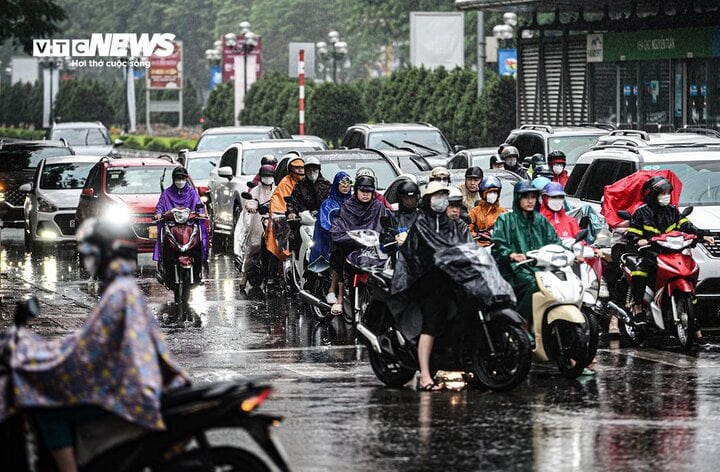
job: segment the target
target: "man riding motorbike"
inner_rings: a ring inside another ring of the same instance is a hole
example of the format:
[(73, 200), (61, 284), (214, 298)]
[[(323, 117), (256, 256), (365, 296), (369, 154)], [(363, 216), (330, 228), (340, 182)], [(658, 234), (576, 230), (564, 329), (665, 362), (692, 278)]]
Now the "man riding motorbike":
[(449, 170), (445, 167), (439, 166), (432, 169), (429, 179), (429, 182), (438, 182), (443, 184), (448, 187), (451, 181), (451, 176)]
[[(262, 156), (260, 166), (268, 165), (272, 167), (273, 171), (277, 168), (277, 158), (272, 154), (267, 154)], [(260, 172), (252, 179), (252, 184), (248, 184), (248, 187), (252, 188), (259, 184), (261, 177)]]
[(479, 189), (479, 185), (484, 175), (482, 168), (475, 166), (468, 168), (465, 173), (465, 179), (464, 183), (458, 185), (457, 187), (463, 195), (463, 205), (468, 212), (472, 210), (480, 198)]
[[(288, 220), (295, 220), (301, 212), (308, 211), (314, 214), (319, 210), (321, 204), (329, 195), (331, 184), (321, 173), (321, 165), (319, 159), (313, 156), (311, 156), (305, 159), (305, 177), (296, 184), (291, 195), (292, 201), (288, 202), (286, 212)], [(290, 221), (291, 234), (290, 247), (297, 257), (301, 257), (298, 253), (302, 242), (299, 233), (300, 226), (297, 222)]]
[(422, 314), (421, 323), (417, 323), (416, 328), (420, 335), (418, 345), (418, 359), (420, 374), (416, 388), (422, 391), (434, 391), (442, 388), (434, 382), (429, 365), (435, 337), (440, 333), (443, 327), (447, 309), (447, 303), (454, 295), (455, 284), (446, 274), (434, 265), (433, 256), (437, 251), (471, 241), (472, 239), (465, 223), (449, 219), (445, 212), (449, 204), (449, 189), (440, 182), (429, 183), (423, 196), (423, 208), (409, 232), (407, 239), (399, 251), (390, 291), (395, 300), (407, 299), (418, 306)]
[(569, 179), (569, 175), (566, 169), (566, 156), (561, 150), (554, 150), (548, 154), (548, 163), (553, 173), (552, 182), (556, 182), (561, 184), (564, 189)]
[[(356, 170), (355, 179), (356, 180), (362, 176), (368, 176), (372, 178), (375, 182), (377, 188), (377, 178), (372, 168), (366, 167), (361, 167)], [(374, 193), (374, 199), (378, 200), (389, 210), (393, 210), (392, 206), (382, 194), (376, 190)]]
[[(637, 248), (649, 245), (650, 238), (675, 230), (698, 235), (703, 233), (686, 218), (681, 219), (679, 209), (670, 203), (673, 187), (669, 180), (661, 176), (655, 176), (648, 179), (642, 187), (642, 194), (645, 204), (641, 206), (633, 213), (627, 233), (628, 246)], [(636, 314), (641, 313), (645, 289), (647, 285), (654, 286), (657, 267), (657, 253), (652, 249), (647, 249), (639, 252), (640, 260), (632, 272), (632, 282), (633, 310)], [(696, 343), (701, 346), (708, 344), (698, 329)], [(703, 236), (705, 242), (712, 245), (715, 241), (713, 237)]]
[(535, 177), (537, 173), (537, 168), (546, 164), (546, 160), (544, 154), (540, 153), (536, 153), (531, 156), (529, 166), (527, 170), (528, 175), (531, 179)]
[(548, 244), (562, 244), (552, 226), (545, 217), (535, 211), (539, 190), (534, 187), (530, 181), (522, 180), (515, 185), (514, 191), (513, 212), (505, 213), (498, 217), (495, 226), (492, 237), (493, 246), (492, 253), (499, 266), (501, 273), (512, 285), (518, 301), (517, 311), (530, 322), (532, 318), (532, 296), (538, 289), (534, 274), (530, 268), (518, 267), (518, 263), (527, 260), (525, 253), (531, 250), (539, 249)]
[[(270, 208), (271, 218), (265, 232), (266, 246), (269, 252), (280, 261), (284, 261), (289, 255), (287, 244), (289, 233), (286, 218), (287, 204), (284, 198), (291, 195), (297, 183), (303, 179), (305, 174), (304, 169), (304, 160), (300, 157), (291, 157), (288, 166), (288, 173), (278, 184), (271, 196), (269, 210)], [(270, 276), (274, 279), (277, 274), (271, 270)]]
[(513, 146), (507, 145), (502, 149), (501, 158), (504, 163), (504, 169), (514, 173), (522, 179), (529, 179), (526, 169), (521, 166), (519, 162), (519, 152), (517, 148)]
[(38, 429), (61, 472), (77, 471), (73, 432), (76, 424), (116, 416), (143, 430), (165, 429), (160, 408), (162, 392), (189, 384), (189, 378), (174, 362), (143, 294), (134, 280), (136, 247), (130, 230), (109, 220), (89, 218), (77, 230), (78, 250), (81, 262), (86, 271), (100, 281), (101, 299), (78, 331), (58, 339), (47, 339), (21, 327), (11, 361), (12, 369), (4, 383), (0, 377), (0, 385), (11, 386), (15, 392), (0, 392), (0, 421), (5, 420), (9, 413), (6, 400), (12, 396), (16, 407), (34, 409)]
[[(498, 217), (508, 211), (500, 205), (499, 198), (502, 187), (502, 182), (496, 176), (489, 176), (484, 178), (479, 186), (479, 191), (481, 198), (480, 202), (471, 210), (469, 215), (471, 221), (469, 228), (472, 234), (476, 237), (479, 233), (492, 230)], [(482, 245), (487, 243), (480, 242)]]

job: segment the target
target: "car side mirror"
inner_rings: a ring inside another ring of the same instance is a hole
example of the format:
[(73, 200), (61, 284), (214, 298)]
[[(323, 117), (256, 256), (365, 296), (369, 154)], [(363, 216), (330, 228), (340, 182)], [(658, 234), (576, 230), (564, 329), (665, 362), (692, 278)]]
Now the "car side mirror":
[(18, 191), (24, 193), (28, 193), (32, 192), (33, 188), (33, 185), (30, 183), (25, 183), (18, 187)]
[(189, 149), (181, 149), (178, 153), (178, 162), (179, 162), (185, 167), (186, 167), (187, 161), (187, 156), (189, 152)]
[(252, 195), (248, 192), (242, 192), (241, 195), (242, 198), (247, 200), (251, 200), (253, 199)]
[(680, 217), (683, 218), (687, 217), (688, 216), (693, 212), (694, 208), (693, 206), (688, 206), (681, 212)]
[(459, 145), (457, 144), (453, 146), (453, 149), (456, 154), (457, 153), (466, 149), (467, 149), (467, 147), (463, 145)]
[(88, 198), (93, 198), (95, 197), (95, 193), (94, 189), (90, 188), (84, 188), (81, 192), (81, 198), (90, 199)]
[(118, 147), (123, 145), (124, 143), (124, 141), (120, 139), (116, 139), (113, 144), (113, 147)]
[(632, 218), (632, 216), (628, 211), (622, 210), (618, 211), (617, 212), (618, 217), (624, 220), (630, 221)]
[(224, 177), (230, 180), (233, 178), (233, 172), (231, 167), (229, 166), (224, 166), (217, 169), (218, 174), (220, 177)]

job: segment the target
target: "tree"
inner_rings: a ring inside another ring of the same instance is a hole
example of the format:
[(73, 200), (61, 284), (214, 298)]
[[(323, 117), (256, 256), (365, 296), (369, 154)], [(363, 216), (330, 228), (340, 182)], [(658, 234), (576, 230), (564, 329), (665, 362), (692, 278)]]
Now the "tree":
[(32, 39), (49, 38), (59, 31), (58, 23), (68, 18), (65, 10), (52, 0), (4, 0), (2, 7), (2, 21), (0, 21), (0, 44), (10, 39), (14, 45), (21, 45), (26, 52), (32, 53)]
[(508, 76), (501, 77), (496, 74), (492, 74), (487, 77), (479, 105), (479, 121), (482, 125), (481, 134), (481, 144), (487, 146), (495, 146), (504, 141), (508, 134), (516, 126), (516, 80)]
[(57, 121), (100, 121), (107, 125), (113, 123), (114, 115), (109, 89), (106, 84), (90, 79), (77, 79), (73, 80), (62, 81), (54, 102), (54, 116)]
[(225, 83), (215, 88), (210, 94), (204, 112), (205, 120), (203, 124), (203, 128), (207, 128), (221, 126), (230, 126), (233, 124), (234, 104), (233, 83)]
[(337, 144), (348, 127), (356, 123), (366, 121), (365, 109), (360, 102), (360, 96), (356, 87), (349, 84), (326, 83), (314, 88), (312, 94), (308, 97), (307, 118), (309, 133), (318, 135), (327, 141)]

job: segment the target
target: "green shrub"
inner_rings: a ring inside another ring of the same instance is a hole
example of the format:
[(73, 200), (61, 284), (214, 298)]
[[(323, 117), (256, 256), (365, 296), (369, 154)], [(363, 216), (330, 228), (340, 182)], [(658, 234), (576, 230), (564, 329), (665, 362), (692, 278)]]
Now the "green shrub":
[(46, 132), (42, 130), (32, 130), (21, 128), (0, 128), (0, 137), (9, 138), (28, 140), (42, 140)]
[(181, 140), (171, 140), (171, 148), (172, 152), (177, 153), (183, 149), (187, 149), (192, 150), (195, 146), (195, 141), (189, 140), (179, 139)]

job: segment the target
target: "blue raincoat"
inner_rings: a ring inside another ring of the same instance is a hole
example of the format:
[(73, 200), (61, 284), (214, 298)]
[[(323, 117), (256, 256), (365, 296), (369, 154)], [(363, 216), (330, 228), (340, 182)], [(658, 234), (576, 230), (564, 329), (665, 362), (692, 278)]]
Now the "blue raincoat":
[(340, 171), (336, 175), (333, 181), (329, 196), (321, 203), (314, 229), (314, 244), (311, 250), (310, 259), (311, 265), (317, 262), (322, 257), (326, 263), (329, 259), (331, 240), (330, 232), (332, 221), (339, 213), (339, 209), (345, 202), (351, 198), (351, 192), (345, 195), (339, 192), (339, 183), (345, 178), (351, 178), (346, 172)]

